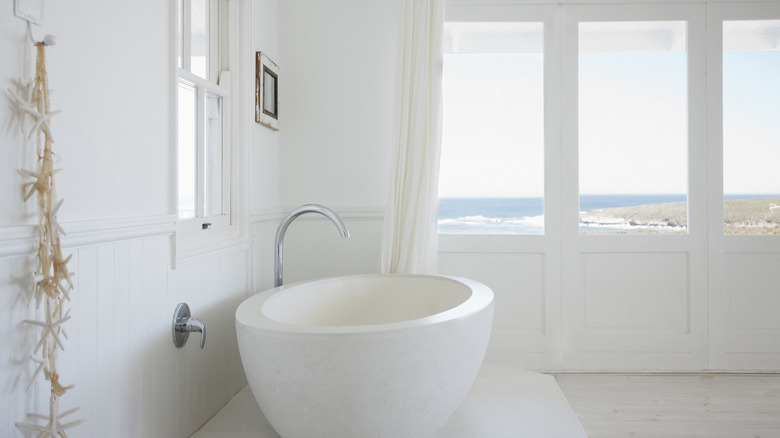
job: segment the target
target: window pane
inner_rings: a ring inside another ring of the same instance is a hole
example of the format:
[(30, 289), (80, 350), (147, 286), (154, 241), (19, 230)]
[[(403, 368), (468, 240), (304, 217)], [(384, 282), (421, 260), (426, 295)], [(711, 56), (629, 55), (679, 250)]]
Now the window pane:
[(208, 69), (209, 27), (209, 0), (190, 0), (191, 4), (191, 13), (190, 58), (190, 72), (208, 80)]
[(544, 234), (544, 132), (543, 23), (445, 23), (443, 89), (443, 122), (438, 221), (440, 233), (495, 234)]
[(223, 214), (223, 135), (222, 98), (207, 91), (206, 96), (205, 158), (205, 185), (204, 208), (206, 216)]
[(178, 89), (178, 213), (180, 218), (190, 218), (195, 217), (196, 187), (196, 155), (197, 135), (195, 122), (197, 105), (195, 88), (188, 84), (180, 82)]
[(686, 27), (684, 22), (590, 22), (579, 25), (579, 157), (580, 233), (687, 232), (687, 86)]
[(780, 52), (777, 48), (777, 42), (780, 35), (780, 20), (757, 20), (753, 21), (726, 21), (723, 26), (723, 122), (724, 234), (780, 234), (780, 179), (777, 174), (780, 161), (780, 124), (777, 119), (777, 108), (780, 103)]

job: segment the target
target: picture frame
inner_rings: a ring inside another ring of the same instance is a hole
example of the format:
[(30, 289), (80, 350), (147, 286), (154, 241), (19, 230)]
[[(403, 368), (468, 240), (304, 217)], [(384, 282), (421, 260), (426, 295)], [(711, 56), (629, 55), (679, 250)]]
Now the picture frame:
[(279, 66), (263, 53), (258, 51), (256, 54), (256, 94), (255, 118), (256, 122), (266, 127), (275, 131), (279, 131)]

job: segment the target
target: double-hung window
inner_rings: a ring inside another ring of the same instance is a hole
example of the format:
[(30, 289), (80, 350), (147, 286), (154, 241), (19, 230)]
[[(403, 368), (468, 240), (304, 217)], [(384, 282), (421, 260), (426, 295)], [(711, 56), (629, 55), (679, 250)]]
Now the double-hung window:
[(178, 207), (179, 231), (184, 233), (223, 229), (231, 225), (231, 137), (230, 120), (231, 78), (228, 69), (228, 5), (226, 0), (179, 0), (178, 29), (177, 89), (178, 131)]

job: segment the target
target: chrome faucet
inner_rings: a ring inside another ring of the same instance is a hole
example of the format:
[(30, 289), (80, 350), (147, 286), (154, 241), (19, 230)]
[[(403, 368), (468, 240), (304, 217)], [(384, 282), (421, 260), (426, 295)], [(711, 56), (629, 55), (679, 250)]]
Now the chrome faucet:
[(179, 303), (175, 310), (173, 320), (173, 340), (177, 348), (184, 347), (191, 332), (197, 332), (201, 333), (200, 348), (204, 348), (206, 337), (206, 329), (205, 325), (201, 319), (191, 317), (191, 313), (188, 304), (184, 303)]
[(274, 279), (274, 287), (282, 286), (283, 280), (283, 269), (282, 265), (283, 257), (283, 242), (286, 231), (291, 222), (299, 216), (306, 213), (318, 213), (324, 215), (334, 223), (338, 229), (341, 237), (350, 237), (349, 232), (343, 222), (335, 212), (325, 206), (314, 204), (307, 204), (298, 207), (289, 212), (282, 220), (277, 230), (275, 241)]

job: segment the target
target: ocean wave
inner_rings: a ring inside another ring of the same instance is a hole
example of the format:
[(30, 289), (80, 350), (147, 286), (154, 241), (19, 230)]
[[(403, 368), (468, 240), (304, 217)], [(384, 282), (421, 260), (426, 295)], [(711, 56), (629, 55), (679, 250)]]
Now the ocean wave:
[(517, 219), (510, 219), (504, 222), (514, 225), (534, 226), (539, 227), (544, 227), (544, 218), (543, 214), (538, 216), (527, 216)]
[(480, 215), (475, 216), (468, 216), (453, 218), (442, 219), (438, 220), (438, 225), (443, 226), (469, 226), (492, 225), (521, 226), (529, 226), (544, 227), (544, 216), (539, 216), (515, 218), (503, 218), (487, 217)]

